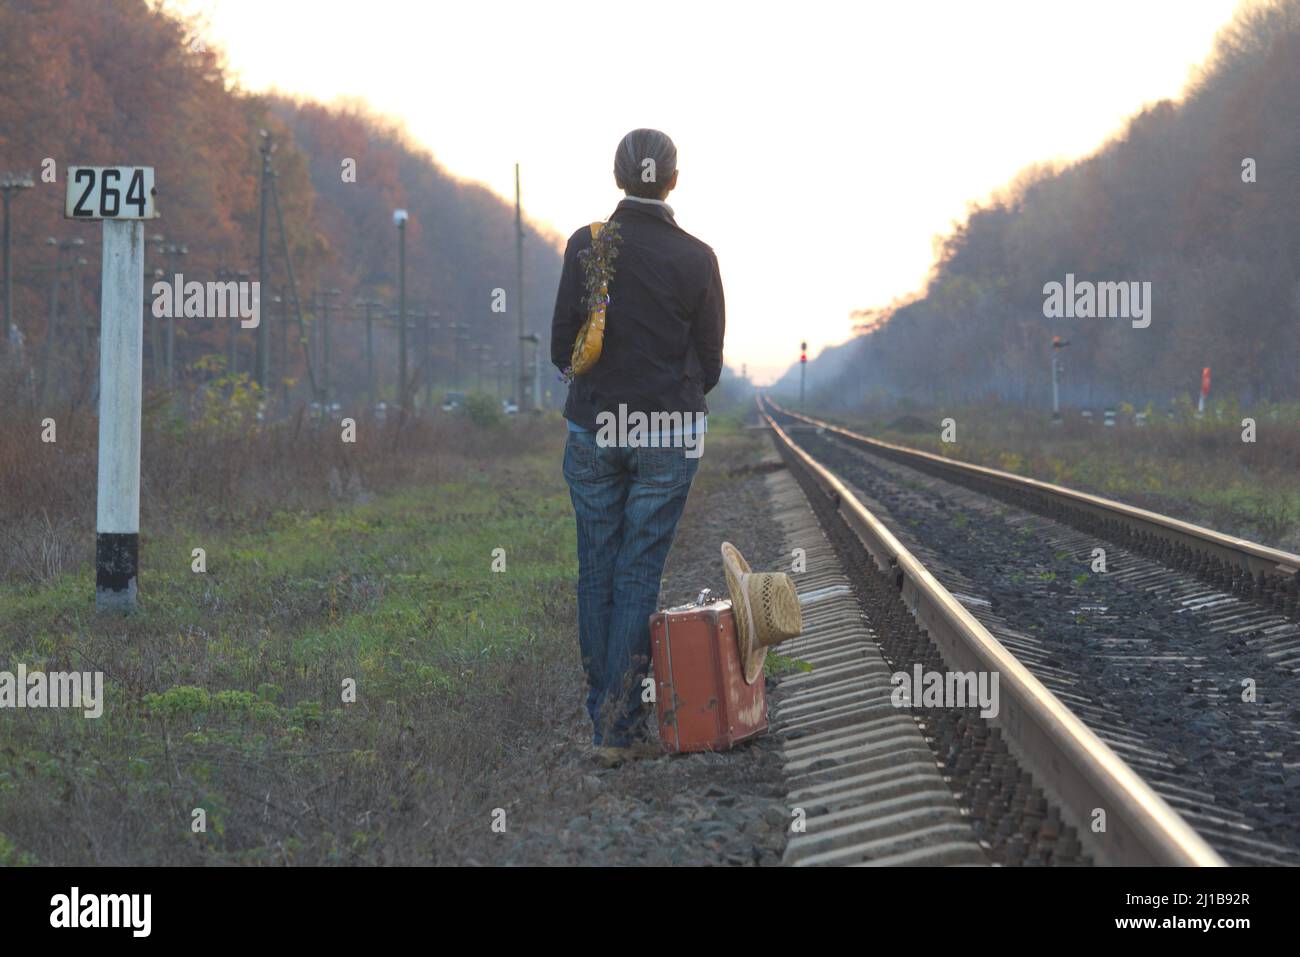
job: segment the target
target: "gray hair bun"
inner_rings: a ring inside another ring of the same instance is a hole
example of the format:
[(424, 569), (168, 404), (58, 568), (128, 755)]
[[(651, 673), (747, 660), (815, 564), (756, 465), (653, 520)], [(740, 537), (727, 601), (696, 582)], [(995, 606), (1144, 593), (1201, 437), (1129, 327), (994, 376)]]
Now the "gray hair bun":
[(661, 197), (665, 184), (670, 181), (676, 171), (677, 155), (676, 147), (670, 137), (657, 130), (643, 128), (634, 130), (625, 135), (616, 151), (614, 170), (617, 185), (627, 193), (642, 198), (657, 199)]

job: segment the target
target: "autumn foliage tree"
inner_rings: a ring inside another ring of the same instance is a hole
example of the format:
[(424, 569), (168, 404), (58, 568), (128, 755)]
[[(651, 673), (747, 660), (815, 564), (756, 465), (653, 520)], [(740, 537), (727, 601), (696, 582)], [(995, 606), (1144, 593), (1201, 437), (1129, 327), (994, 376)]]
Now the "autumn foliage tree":
[[(333, 377), (336, 397), (359, 397), (364, 369), (357, 297), (396, 305), (397, 242), (390, 215), (395, 206), (410, 208), (408, 297), (414, 307), (440, 311), (443, 324), (457, 321), (504, 360), (513, 358), (517, 334), (514, 321), (490, 310), (493, 289), (514, 290), (513, 209), (481, 187), (456, 180), (399, 128), (376, 119), (356, 104), (330, 106), (246, 94), (233, 85), (217, 49), (203, 41), (192, 25), (146, 0), (5, 0), (0, 5), (0, 171), (31, 172), (38, 184), (12, 202), (15, 322), (23, 340), (22, 361), (11, 360), (2, 375), (11, 394), (30, 396), (34, 365), (47, 344), (57, 254), (46, 238), (85, 240), (79, 254), (87, 260), (74, 292), (63, 269), (52, 348), (63, 397), (89, 393), (78, 386), (94, 379), (94, 349), (78, 355), (65, 341), (74, 293), (87, 320), (97, 317), (99, 229), (62, 219), (66, 166), (132, 164), (155, 166), (161, 218), (145, 228), (187, 248), (183, 260), (146, 251), (146, 275), (159, 268), (197, 280), (215, 279), (219, 270), (257, 274), (261, 130), (276, 142), (274, 164), (306, 336), (292, 320), (288, 356), (273, 369), (273, 385), (287, 378), (299, 383), (292, 396), (308, 399), (303, 382), (307, 350), (319, 354), (320, 292), (334, 288)], [(225, 354), (234, 323), (205, 319), (176, 324), (177, 369), (182, 382), (196, 386), (214, 367), (200, 358)], [(530, 327), (541, 332), (559, 268), (558, 236), (529, 226), (525, 245)], [(288, 277), (272, 213), (270, 290), (263, 290), (263, 320), (279, 321), (275, 295), (288, 299)], [(376, 326), (380, 386), (392, 394), (395, 333), (390, 322)], [(245, 329), (236, 341), (243, 369), (251, 366), (254, 333)], [(435, 344), (448, 373), (454, 342)], [(355, 183), (340, 176), (343, 159), (355, 161)], [(151, 337), (146, 330), (146, 379), (151, 382)]]

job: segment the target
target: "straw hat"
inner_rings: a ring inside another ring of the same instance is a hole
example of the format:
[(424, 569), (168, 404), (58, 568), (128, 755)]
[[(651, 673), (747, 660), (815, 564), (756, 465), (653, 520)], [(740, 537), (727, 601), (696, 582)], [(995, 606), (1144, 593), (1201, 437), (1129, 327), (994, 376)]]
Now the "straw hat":
[(802, 633), (800, 607), (793, 581), (785, 573), (755, 573), (736, 547), (724, 541), (721, 548), (726, 580), (731, 597), (742, 666), (746, 682), (752, 684), (761, 677), (767, 648)]

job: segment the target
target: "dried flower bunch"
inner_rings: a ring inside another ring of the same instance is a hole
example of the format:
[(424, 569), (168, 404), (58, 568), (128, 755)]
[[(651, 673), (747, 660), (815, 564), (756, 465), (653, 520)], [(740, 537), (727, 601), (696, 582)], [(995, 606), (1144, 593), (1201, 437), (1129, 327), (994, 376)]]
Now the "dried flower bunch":
[[(593, 238), (591, 247), (578, 253), (578, 257), (582, 265), (586, 304), (590, 323), (592, 317), (598, 314), (602, 320), (610, 300), (608, 286), (615, 274), (613, 262), (617, 257), (621, 236), (617, 222), (610, 219)], [(575, 375), (571, 366), (565, 368), (559, 377), (562, 382), (570, 383)], [(579, 341), (586, 332), (585, 325)]]
[(618, 257), (618, 245), (622, 241), (617, 221), (610, 219), (593, 239), (591, 247), (580, 252), (578, 258), (582, 262), (588, 313), (604, 309), (609, 301), (607, 289), (615, 274), (613, 262)]

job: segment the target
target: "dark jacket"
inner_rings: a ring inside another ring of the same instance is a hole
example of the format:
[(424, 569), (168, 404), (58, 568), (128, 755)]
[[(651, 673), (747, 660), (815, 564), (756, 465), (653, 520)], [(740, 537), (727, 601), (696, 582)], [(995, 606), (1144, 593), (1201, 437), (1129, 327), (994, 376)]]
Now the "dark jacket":
[[(619, 403), (626, 403), (627, 411), (708, 413), (704, 395), (716, 385), (721, 374), (724, 331), (724, 298), (717, 260), (711, 248), (679, 227), (666, 207), (624, 199), (612, 214), (622, 232), (609, 293), (602, 353), (595, 367), (571, 382), (563, 415), (578, 425), (593, 430), (598, 428), (596, 417), (600, 411), (618, 412)], [(566, 248), (552, 324), (551, 359), (560, 371), (570, 365), (573, 344), (588, 315), (580, 252), (591, 247), (590, 227), (585, 225), (571, 236)]]

